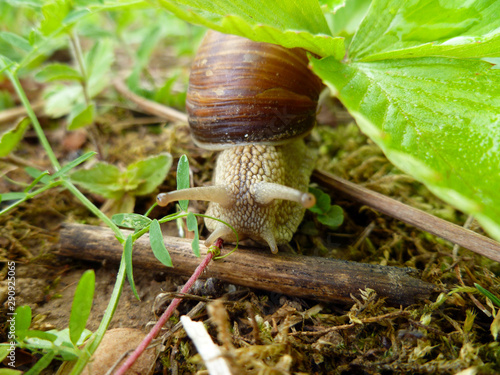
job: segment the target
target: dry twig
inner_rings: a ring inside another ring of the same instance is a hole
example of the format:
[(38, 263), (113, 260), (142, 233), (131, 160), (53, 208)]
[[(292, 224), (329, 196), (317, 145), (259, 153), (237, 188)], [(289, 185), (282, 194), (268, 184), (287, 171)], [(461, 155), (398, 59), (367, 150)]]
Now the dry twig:
[(396, 200), (370, 190), (358, 185), (322, 171), (315, 170), (312, 177), (318, 182), (335, 190), (353, 199), (369, 206), (383, 213), (461, 246), (495, 261), (500, 262), (500, 243), (467, 229), (407, 205)]
[(116, 79), (114, 82), (115, 89), (122, 95), (126, 98), (134, 103), (142, 110), (147, 113), (166, 119), (170, 121), (175, 121), (187, 123), (187, 115), (184, 113), (150, 100), (144, 98), (134, 93), (127, 88), (124, 82), (120, 79)]
[[(26, 110), (24, 106), (16, 107), (0, 111), (0, 124), (11, 122), (21, 117), (26, 116)], [(32, 104), (32, 109), (37, 113), (43, 109), (44, 103), (43, 101), (39, 101)]]
[[(330, 327), (322, 330), (316, 331), (302, 331), (292, 332), (291, 335), (294, 336), (300, 335), (303, 336), (322, 336), (330, 332), (335, 331), (351, 328), (355, 326), (360, 323), (352, 322), (352, 323), (336, 326)], [(387, 319), (392, 319), (401, 316), (409, 316), (411, 312), (400, 310), (399, 311), (387, 313), (379, 316), (371, 317), (360, 319), (361, 323), (365, 324), (377, 322)]]

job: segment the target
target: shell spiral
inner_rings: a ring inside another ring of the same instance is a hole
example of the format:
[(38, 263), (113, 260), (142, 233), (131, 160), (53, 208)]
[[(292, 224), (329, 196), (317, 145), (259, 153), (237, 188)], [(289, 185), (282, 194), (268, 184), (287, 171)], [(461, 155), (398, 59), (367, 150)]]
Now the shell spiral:
[(288, 49), (281, 46), (267, 43), (258, 43), (241, 37), (209, 31), (201, 44), (192, 67), (186, 104), (192, 135), (197, 144), (204, 148), (220, 149), (237, 144), (253, 143), (280, 144), (308, 133), (315, 124), (317, 102), (322, 86), (321, 81), (309, 70), (306, 52), (300, 48)]

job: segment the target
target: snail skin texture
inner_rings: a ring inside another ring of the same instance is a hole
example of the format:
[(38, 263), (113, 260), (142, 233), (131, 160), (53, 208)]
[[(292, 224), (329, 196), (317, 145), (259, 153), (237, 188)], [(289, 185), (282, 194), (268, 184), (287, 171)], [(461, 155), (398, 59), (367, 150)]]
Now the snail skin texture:
[[(193, 64), (186, 103), (193, 139), (200, 147), (222, 150), (218, 156), (213, 179), (213, 186), (199, 187), (160, 194), (157, 200), (161, 207), (175, 200), (190, 199), (211, 201), (206, 214), (231, 224), (237, 232), (239, 239), (249, 238), (269, 246), (273, 253), (277, 253), (279, 245), (288, 243), (302, 220), (305, 210), (315, 204), (314, 196), (307, 193), (310, 176), (314, 167), (316, 152), (306, 146), (303, 139), (314, 125), (318, 97), (322, 87), (321, 82), (309, 69), (306, 52), (300, 49), (289, 49), (273, 44), (253, 42), (245, 38), (209, 31), (202, 43)], [(205, 219), (206, 226), (211, 233), (205, 242), (208, 247), (218, 238), (231, 242), (236, 240), (234, 233), (228, 226), (213, 219)]]

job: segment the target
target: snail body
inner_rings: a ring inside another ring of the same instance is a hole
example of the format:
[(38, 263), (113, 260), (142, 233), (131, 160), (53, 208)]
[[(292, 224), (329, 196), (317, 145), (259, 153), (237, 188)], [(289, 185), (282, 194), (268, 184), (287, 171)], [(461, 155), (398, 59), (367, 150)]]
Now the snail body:
[[(303, 138), (314, 127), (318, 96), (322, 88), (320, 80), (309, 70), (306, 52), (300, 49), (287, 49), (278, 45), (254, 42), (244, 38), (209, 31), (202, 43), (193, 64), (186, 103), (193, 140), (201, 147), (223, 151), (218, 156), (212, 186), (192, 188), (158, 195), (158, 203), (163, 206), (174, 200), (194, 199), (211, 201), (207, 214), (233, 225), (240, 239), (249, 238), (268, 245), (275, 254), (278, 250), (277, 245), (289, 242), (301, 221), (306, 208), (315, 204), (314, 197), (307, 192), (309, 179), (313, 169), (316, 153), (305, 145)], [(236, 239), (232, 230), (218, 221), (206, 218), (206, 227), (212, 232), (205, 243), (210, 246), (218, 237), (231, 242)]]

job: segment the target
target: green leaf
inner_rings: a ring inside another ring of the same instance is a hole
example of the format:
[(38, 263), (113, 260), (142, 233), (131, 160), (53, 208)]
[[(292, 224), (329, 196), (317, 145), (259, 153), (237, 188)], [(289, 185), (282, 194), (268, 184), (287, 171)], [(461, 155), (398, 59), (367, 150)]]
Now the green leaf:
[(482, 294), (488, 298), (499, 307), (500, 307), (500, 299), (497, 297), (492, 293), (487, 290), (480, 285), (476, 283), (474, 285)]
[(317, 217), (319, 222), (333, 229), (335, 229), (339, 227), (343, 222), (344, 218), (343, 211), (341, 207), (337, 205), (329, 206), (329, 210), (325, 213)]
[(68, 121), (68, 130), (74, 130), (90, 125), (94, 122), (95, 106), (94, 104), (91, 104), (87, 106), (82, 106), (83, 108), (75, 107), (75, 113), (71, 112)]
[(56, 80), (74, 80), (79, 81), (84, 80), (80, 73), (76, 70), (67, 65), (58, 63), (55, 63), (44, 66), (35, 76), (35, 80), (36, 79), (42, 82), (48, 82)]
[[(184, 189), (189, 188), (190, 184), (189, 167), (189, 163), (186, 155), (182, 155), (178, 162), (177, 171), (177, 190), (180, 190)], [(180, 200), (178, 203), (183, 211), (187, 211), (188, 205), (189, 200)]]
[(352, 37), (354, 35), (368, 10), (372, 0), (347, 0), (344, 6), (331, 9), (324, 15), (334, 36), (341, 36), (346, 38), (346, 46)]
[(349, 56), (355, 61), (366, 61), (393, 58), (406, 58), (430, 56), (444, 56), (465, 58), (496, 57), (500, 56), (500, 3), (496, 0), (475, 0), (464, 2), (460, 0), (454, 0), (445, 2), (422, 0), (374, 0), (364, 20), (360, 26), (349, 48)]
[(239, 35), (256, 41), (280, 44), (289, 48), (300, 47), (322, 56), (335, 56), (338, 60), (344, 56), (345, 50), (342, 38), (333, 38), (317, 1), (313, 0), (271, 2), (263, 0), (232, 1), (228, 0), (205, 1), (201, 0), (185, 0), (181, 1), (159, 0), (160, 5), (186, 21), (205, 26), (224, 33)]
[(138, 230), (142, 229), (151, 224), (151, 219), (145, 216), (139, 214), (133, 213), (119, 213), (121, 214), (116, 214), (112, 216), (112, 221), (118, 226), (119, 226), (131, 229)]
[(18, 48), (26, 52), (30, 52), (32, 50), (32, 46), (30, 44), (26, 39), (19, 35), (6, 31), (1, 31), (0, 34), (0, 38), (11, 45), (12, 46), (16, 48)]
[(32, 315), (31, 308), (27, 305), (22, 306), (18, 306), (15, 311), (15, 329), (16, 335), (19, 341), (23, 340), (27, 333), (31, 324)]
[(0, 375), (21, 375), (22, 373), (22, 371), (13, 369), (6, 368), (2, 368), (1, 370), (0, 368)]
[(500, 70), (491, 69), (491, 64), (478, 60), (464, 60), (440, 58), (403, 59), (377, 62), (342, 64), (331, 57), (320, 60), (312, 59), (313, 70), (319, 75), (355, 118), (360, 128), (378, 144), (394, 165), (421, 181), (436, 195), (461, 210), (474, 216), (492, 236), (500, 240), (500, 196), (497, 191), (500, 184)]
[(71, 170), (91, 157), (97, 154), (95, 151), (90, 151), (82, 155), (70, 162), (65, 165), (58, 171), (56, 173), (52, 175), (50, 179), (52, 180), (59, 177), (64, 175)]
[(40, 374), (42, 370), (49, 366), (55, 356), (55, 352), (51, 351), (47, 352), (42, 358), (40, 358), (37, 362), (32, 368), (23, 374), (25, 375), (35, 375)]
[(90, 336), (93, 333), (85, 328), (75, 345), (71, 341), (69, 328), (66, 328), (60, 331), (56, 330), (51, 330), (46, 332), (31, 330), (30, 329), (23, 343), (23, 346), (30, 350), (43, 351), (54, 351), (56, 355), (61, 356), (63, 360), (72, 360), (78, 357), (79, 351), (78, 347), (82, 345)]
[(133, 91), (138, 93), (140, 88), (140, 73), (148, 63), (151, 55), (158, 41), (162, 36), (162, 28), (160, 28), (158, 24), (153, 24), (148, 28), (149, 32), (145, 36), (137, 51), (136, 56), (136, 60), (134, 64), (134, 68), (131, 74), (127, 79), (127, 84), (129, 88)]
[(164, 181), (172, 164), (172, 157), (169, 153), (165, 153), (158, 155), (149, 157), (149, 158), (130, 164), (127, 168), (126, 174), (129, 182), (137, 185), (136, 189), (133, 192), (134, 195), (146, 195), (152, 193), (156, 187)]
[(115, 166), (107, 163), (102, 162), (98, 163), (90, 169), (77, 171), (71, 174), (71, 179), (77, 184), (89, 190), (106, 198), (113, 199), (120, 199), (126, 193), (133, 198), (134, 195), (143, 195), (151, 193), (165, 179), (172, 162), (170, 154), (164, 152), (164, 154), (153, 156), (135, 163), (129, 165), (126, 171), (122, 172)]
[(319, 4), (323, 7), (325, 6), (330, 10), (328, 11), (333, 11), (338, 8), (340, 7), (344, 7), (347, 0), (319, 0)]
[(87, 77), (90, 97), (93, 98), (103, 90), (108, 84), (111, 76), (110, 72), (112, 64), (114, 60), (114, 53), (112, 41), (108, 39), (104, 39), (94, 44), (90, 51), (85, 55), (85, 64), (87, 71)]
[(40, 173), (32, 182), (31, 184), (27, 186), (24, 190), (25, 193), (27, 193), (35, 186), (40, 182), (47, 183), (50, 178), (49, 176), (49, 172), (47, 171), (43, 171), (45, 172)]
[(55, 0), (53, 1), (49, 1), (44, 4), (42, 8), (42, 12), (44, 16), (40, 26), (40, 30), (46, 37), (63, 26), (63, 21), (69, 12), (70, 8), (69, 2), (65, 0)]
[(6, 193), (0, 194), (0, 202), (10, 201), (13, 200), (17, 200), (22, 199), (26, 197), (26, 193), (24, 192), (12, 192), (10, 193)]
[(124, 257), (125, 261), (127, 278), (128, 280), (134, 295), (137, 299), (138, 300), (140, 300), (136, 289), (134, 280), (133, 275), (132, 252), (133, 246), (133, 241), (132, 234), (130, 234), (127, 238), (124, 247)]
[(45, 105), (45, 110), (46, 114), (54, 118), (58, 118), (66, 115), (71, 112), (75, 105), (82, 100), (83, 93), (81, 85), (70, 85), (66, 86), (64, 85), (54, 84), (47, 89), (44, 93), (44, 96), (46, 100)]
[(199, 240), (198, 224), (197, 221), (196, 216), (191, 212), (189, 212), (186, 219), (187, 227), (188, 231), (194, 231), (194, 236), (193, 240), (191, 244), (193, 252), (197, 257), (200, 257)]
[(10, 344), (0, 344), (0, 362), (2, 362), (7, 356), (10, 352)]
[(30, 176), (36, 180), (46, 184), (50, 182), (51, 178), (48, 174), (48, 171), (42, 171), (35, 168), (29, 166), (24, 168), (25, 172)]
[(319, 189), (310, 187), (312, 188), (309, 188), (309, 192), (313, 194), (316, 198), (316, 202), (315, 206), (311, 207), (309, 210), (314, 213), (318, 214), (322, 214), (327, 213), (331, 206), (331, 200), (330, 196)]
[(165, 246), (159, 222), (156, 219), (151, 222), (150, 231), (150, 242), (153, 253), (158, 260), (163, 264), (168, 267), (172, 267), (173, 265), (172, 260), (168, 251)]
[(70, 11), (65, 18), (64, 18), (62, 23), (65, 25), (71, 25), (75, 23), (89, 14), (90, 14), (90, 10), (85, 8), (81, 9), (78, 9)]
[(26, 337), (33, 338), (37, 338), (53, 342), (57, 339), (57, 335), (54, 334), (49, 332), (36, 330), (28, 330), (26, 336)]
[(155, 101), (171, 107), (182, 107), (185, 105), (186, 97), (186, 91), (178, 91), (175, 87), (179, 84), (183, 86), (183, 87), (187, 85), (187, 77), (184, 72), (178, 71), (172, 71), (169, 76), (165, 81), (163, 85), (154, 93), (153, 100)]
[(71, 174), (71, 180), (78, 185), (87, 189), (92, 192), (100, 195), (106, 198), (114, 199), (118, 199), (124, 194), (123, 186), (120, 182), (121, 172), (116, 166), (104, 162), (100, 162), (90, 169), (76, 171)]
[(80, 279), (76, 289), (72, 305), (69, 324), (69, 329), (71, 342), (76, 345), (84, 330), (92, 307), (95, 285), (95, 274), (93, 270), (88, 270), (83, 273)]
[(23, 137), (24, 134), (31, 121), (30, 119), (26, 117), (19, 122), (12, 128), (0, 134), (0, 157), (4, 157), (8, 155), (19, 143)]

